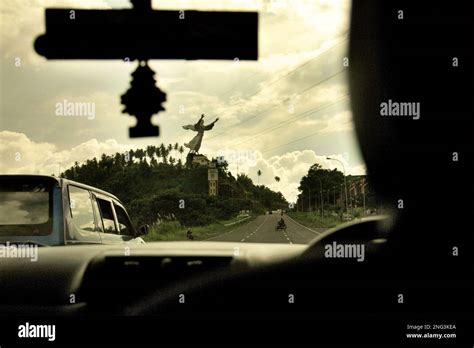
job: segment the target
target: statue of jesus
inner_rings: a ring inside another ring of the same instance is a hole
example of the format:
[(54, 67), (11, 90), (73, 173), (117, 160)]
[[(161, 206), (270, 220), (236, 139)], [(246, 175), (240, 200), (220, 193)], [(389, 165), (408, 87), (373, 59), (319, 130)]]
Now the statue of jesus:
[(201, 117), (196, 124), (183, 126), (183, 129), (196, 131), (198, 134), (188, 143), (183, 144), (190, 149), (190, 153), (194, 153), (194, 154), (198, 153), (199, 149), (200, 149), (203, 137), (205, 131), (211, 130), (214, 126), (214, 124), (220, 119), (216, 117), (215, 121), (207, 125), (204, 125), (204, 114), (202, 114)]

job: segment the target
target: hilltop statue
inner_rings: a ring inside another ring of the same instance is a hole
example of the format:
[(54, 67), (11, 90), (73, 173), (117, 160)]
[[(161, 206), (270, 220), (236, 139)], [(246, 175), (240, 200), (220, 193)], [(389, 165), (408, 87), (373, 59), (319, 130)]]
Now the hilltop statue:
[(190, 149), (189, 154), (197, 154), (201, 146), (202, 141), (204, 134), (204, 132), (212, 129), (219, 118), (216, 118), (215, 121), (207, 125), (204, 125), (204, 114), (202, 114), (201, 117), (196, 124), (183, 126), (184, 129), (188, 130), (192, 130), (198, 133), (189, 143), (186, 143), (183, 145)]

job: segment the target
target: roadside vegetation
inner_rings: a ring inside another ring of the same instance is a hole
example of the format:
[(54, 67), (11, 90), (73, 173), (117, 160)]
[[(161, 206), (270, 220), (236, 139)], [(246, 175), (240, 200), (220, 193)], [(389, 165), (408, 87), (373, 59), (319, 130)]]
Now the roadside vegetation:
[(247, 217), (239, 216), (234, 219), (210, 224), (205, 226), (187, 227), (182, 226), (178, 221), (167, 221), (150, 226), (150, 233), (142, 238), (147, 242), (158, 241), (170, 241), (187, 240), (187, 232), (189, 229), (192, 233), (194, 240), (200, 241), (217, 236), (230, 231), (244, 224), (246, 224), (256, 217), (256, 215)]
[(344, 174), (336, 169), (324, 169), (320, 164), (316, 163), (309, 168), (307, 174), (301, 178), (298, 189), (299, 193), (295, 204), (289, 215), (297, 221), (306, 226), (311, 228), (330, 228), (351, 220), (375, 214), (381, 210), (377, 208), (378, 205), (373, 191), (368, 184), (368, 181), (365, 175), (352, 175), (344, 176)]
[(218, 196), (208, 196), (208, 167), (201, 165), (185, 166), (182, 161), (184, 149), (179, 144), (158, 146), (149, 146), (145, 149), (132, 149), (124, 153), (117, 153), (111, 156), (104, 154), (99, 159), (93, 158), (81, 164), (77, 162), (60, 176), (99, 188), (114, 194), (125, 204), (135, 226), (150, 224), (151, 230), (148, 240), (180, 240), (189, 227), (194, 235), (201, 239), (209, 238), (220, 231), (227, 231), (226, 222), (235, 220), (243, 212), (250, 214), (260, 214), (267, 210), (287, 207), (288, 203), (280, 192), (275, 192), (263, 185), (255, 185), (249, 176), (240, 173), (236, 178), (227, 170), (228, 164), (222, 158), (218, 161), (211, 159), (217, 166), (219, 178)]
[(327, 212), (325, 216), (321, 218), (321, 214), (318, 212), (298, 212), (294, 211), (286, 212), (289, 216), (301, 224), (310, 228), (331, 228), (348, 221), (365, 217), (374, 214), (369, 214), (361, 208), (354, 208), (352, 211), (352, 215), (337, 213), (335, 211)]
[(319, 214), (306, 212), (288, 212), (287, 214), (296, 221), (307, 227), (312, 228), (331, 228), (336, 226), (342, 223), (341, 219), (337, 216), (329, 216), (321, 217)]

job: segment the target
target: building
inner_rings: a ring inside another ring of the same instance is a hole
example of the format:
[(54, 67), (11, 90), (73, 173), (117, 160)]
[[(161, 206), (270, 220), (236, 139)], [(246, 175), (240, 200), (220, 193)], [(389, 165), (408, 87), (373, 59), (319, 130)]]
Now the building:
[(208, 166), (210, 162), (206, 156), (199, 154), (197, 154), (193, 156), (192, 161), (192, 165), (207, 166)]
[(209, 192), (209, 196), (217, 196), (218, 194), (218, 170), (215, 162), (210, 162), (208, 168), (208, 172)]

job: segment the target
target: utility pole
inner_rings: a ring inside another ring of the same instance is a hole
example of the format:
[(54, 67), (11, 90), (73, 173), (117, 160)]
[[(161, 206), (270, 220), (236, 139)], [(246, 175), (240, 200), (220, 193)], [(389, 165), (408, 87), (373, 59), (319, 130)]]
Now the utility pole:
[(365, 215), (366, 208), (365, 193), (364, 191), (363, 194), (363, 209)]
[(350, 182), (349, 195), (349, 203), (351, 215), (353, 214), (353, 209), (354, 201), (352, 195), (352, 191), (351, 193), (352, 189), (353, 181)]
[(365, 215), (366, 209), (366, 204), (365, 189), (366, 181), (365, 183), (365, 178), (363, 178), (362, 180), (361, 191), (362, 189), (363, 201), (363, 211)]
[(308, 189), (308, 200), (309, 208), (309, 212), (311, 212), (311, 194), (310, 187), (308, 186), (305, 187)]
[(321, 179), (319, 179), (320, 185), (320, 192), (321, 208), (321, 217), (324, 217), (324, 207), (323, 196), (322, 183)]
[(343, 169), (344, 181), (345, 193), (345, 197), (346, 213), (349, 214), (347, 189), (346, 176), (345, 167), (343, 163), (339, 160), (334, 158), (329, 157), (325, 158), (328, 160), (333, 160), (338, 162), (342, 165)]

